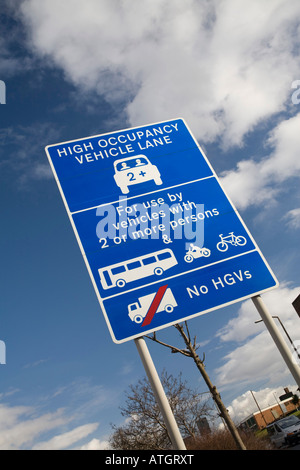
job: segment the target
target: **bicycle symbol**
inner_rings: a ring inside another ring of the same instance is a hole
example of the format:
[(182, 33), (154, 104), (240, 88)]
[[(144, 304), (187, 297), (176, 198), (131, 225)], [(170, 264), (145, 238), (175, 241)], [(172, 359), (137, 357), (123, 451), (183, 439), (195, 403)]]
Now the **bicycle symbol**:
[(216, 246), (219, 251), (224, 252), (228, 250), (229, 244), (233, 245), (234, 246), (242, 246), (246, 244), (247, 242), (246, 238), (240, 235), (239, 236), (235, 236), (233, 232), (230, 232), (228, 236), (223, 237), (223, 233), (218, 236), (222, 239), (218, 242)]

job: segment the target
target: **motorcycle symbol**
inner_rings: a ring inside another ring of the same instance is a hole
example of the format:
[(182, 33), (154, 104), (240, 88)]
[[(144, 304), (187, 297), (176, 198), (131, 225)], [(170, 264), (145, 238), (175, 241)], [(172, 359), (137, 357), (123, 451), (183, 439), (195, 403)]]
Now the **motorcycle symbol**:
[(242, 246), (246, 244), (247, 242), (246, 238), (240, 235), (239, 236), (235, 236), (233, 232), (230, 232), (228, 236), (223, 237), (223, 233), (218, 236), (222, 239), (218, 242), (216, 246), (219, 251), (224, 252), (228, 250), (229, 244), (233, 245), (234, 246)]
[(194, 259), (201, 257), (209, 257), (211, 253), (211, 251), (205, 247), (201, 248), (191, 243), (189, 249), (184, 257), (184, 259), (187, 263), (191, 263)]

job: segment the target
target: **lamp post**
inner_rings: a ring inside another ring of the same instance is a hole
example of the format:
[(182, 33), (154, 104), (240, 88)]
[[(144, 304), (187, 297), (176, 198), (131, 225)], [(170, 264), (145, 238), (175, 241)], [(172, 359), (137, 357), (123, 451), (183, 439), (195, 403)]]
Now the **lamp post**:
[(250, 390), (250, 394), (251, 393), (254, 400), (256, 404), (261, 415), (263, 420), (264, 420), (266, 427), (268, 423), (267, 423), (263, 413), (262, 412), (262, 411), (256, 399), (252, 390)]
[[(278, 316), (272, 316), (272, 318), (276, 318), (279, 322), (284, 331), (290, 342), (299, 359), (300, 359), (300, 355), (292, 340), (287, 331), (282, 322)], [(262, 320), (258, 320), (254, 322), (257, 323), (264, 321)]]

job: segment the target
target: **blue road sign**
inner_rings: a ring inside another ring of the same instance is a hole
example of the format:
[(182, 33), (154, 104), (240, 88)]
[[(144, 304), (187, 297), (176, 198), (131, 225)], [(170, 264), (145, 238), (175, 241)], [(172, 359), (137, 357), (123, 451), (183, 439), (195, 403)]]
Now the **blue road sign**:
[(144, 126), (80, 139), (48, 146), (46, 151), (110, 332), (114, 342), (120, 343), (261, 293), (278, 286), (278, 282), (240, 216), (221, 186), (215, 172), (182, 118)]

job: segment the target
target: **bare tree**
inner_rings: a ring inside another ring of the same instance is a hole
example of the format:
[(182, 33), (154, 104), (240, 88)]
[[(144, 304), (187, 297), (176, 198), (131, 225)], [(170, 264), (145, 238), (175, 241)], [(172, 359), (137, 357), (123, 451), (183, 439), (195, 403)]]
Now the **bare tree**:
[(154, 332), (152, 336), (146, 336), (147, 338), (171, 349), (172, 353), (180, 353), (188, 357), (192, 357), (205, 382), (207, 385), (212, 397), (215, 402), (221, 416), (225, 422), (239, 450), (247, 450), (239, 434), (237, 429), (221, 399), (221, 397), (216, 387), (212, 383), (207, 372), (206, 372), (204, 364), (204, 358), (201, 360), (196, 352), (197, 348), (195, 336), (192, 342), (187, 323), (185, 321), (185, 331), (183, 326), (179, 324), (174, 325), (181, 335), (184, 340), (187, 349), (181, 349), (158, 340), (156, 336), (156, 332)]
[[(127, 418), (126, 423), (120, 427), (113, 426), (114, 432), (110, 439), (110, 444), (113, 449), (129, 450), (162, 450), (169, 447), (170, 441), (167, 430), (148, 379), (144, 378), (135, 385), (131, 385), (127, 394), (127, 399), (124, 406), (121, 410), (122, 415)], [(170, 404), (173, 413), (179, 428), (184, 437), (195, 437), (197, 433), (197, 421), (200, 417), (211, 416), (212, 409), (207, 400), (200, 394), (196, 391), (189, 388), (180, 373), (177, 378), (163, 371), (161, 377), (161, 381)]]

